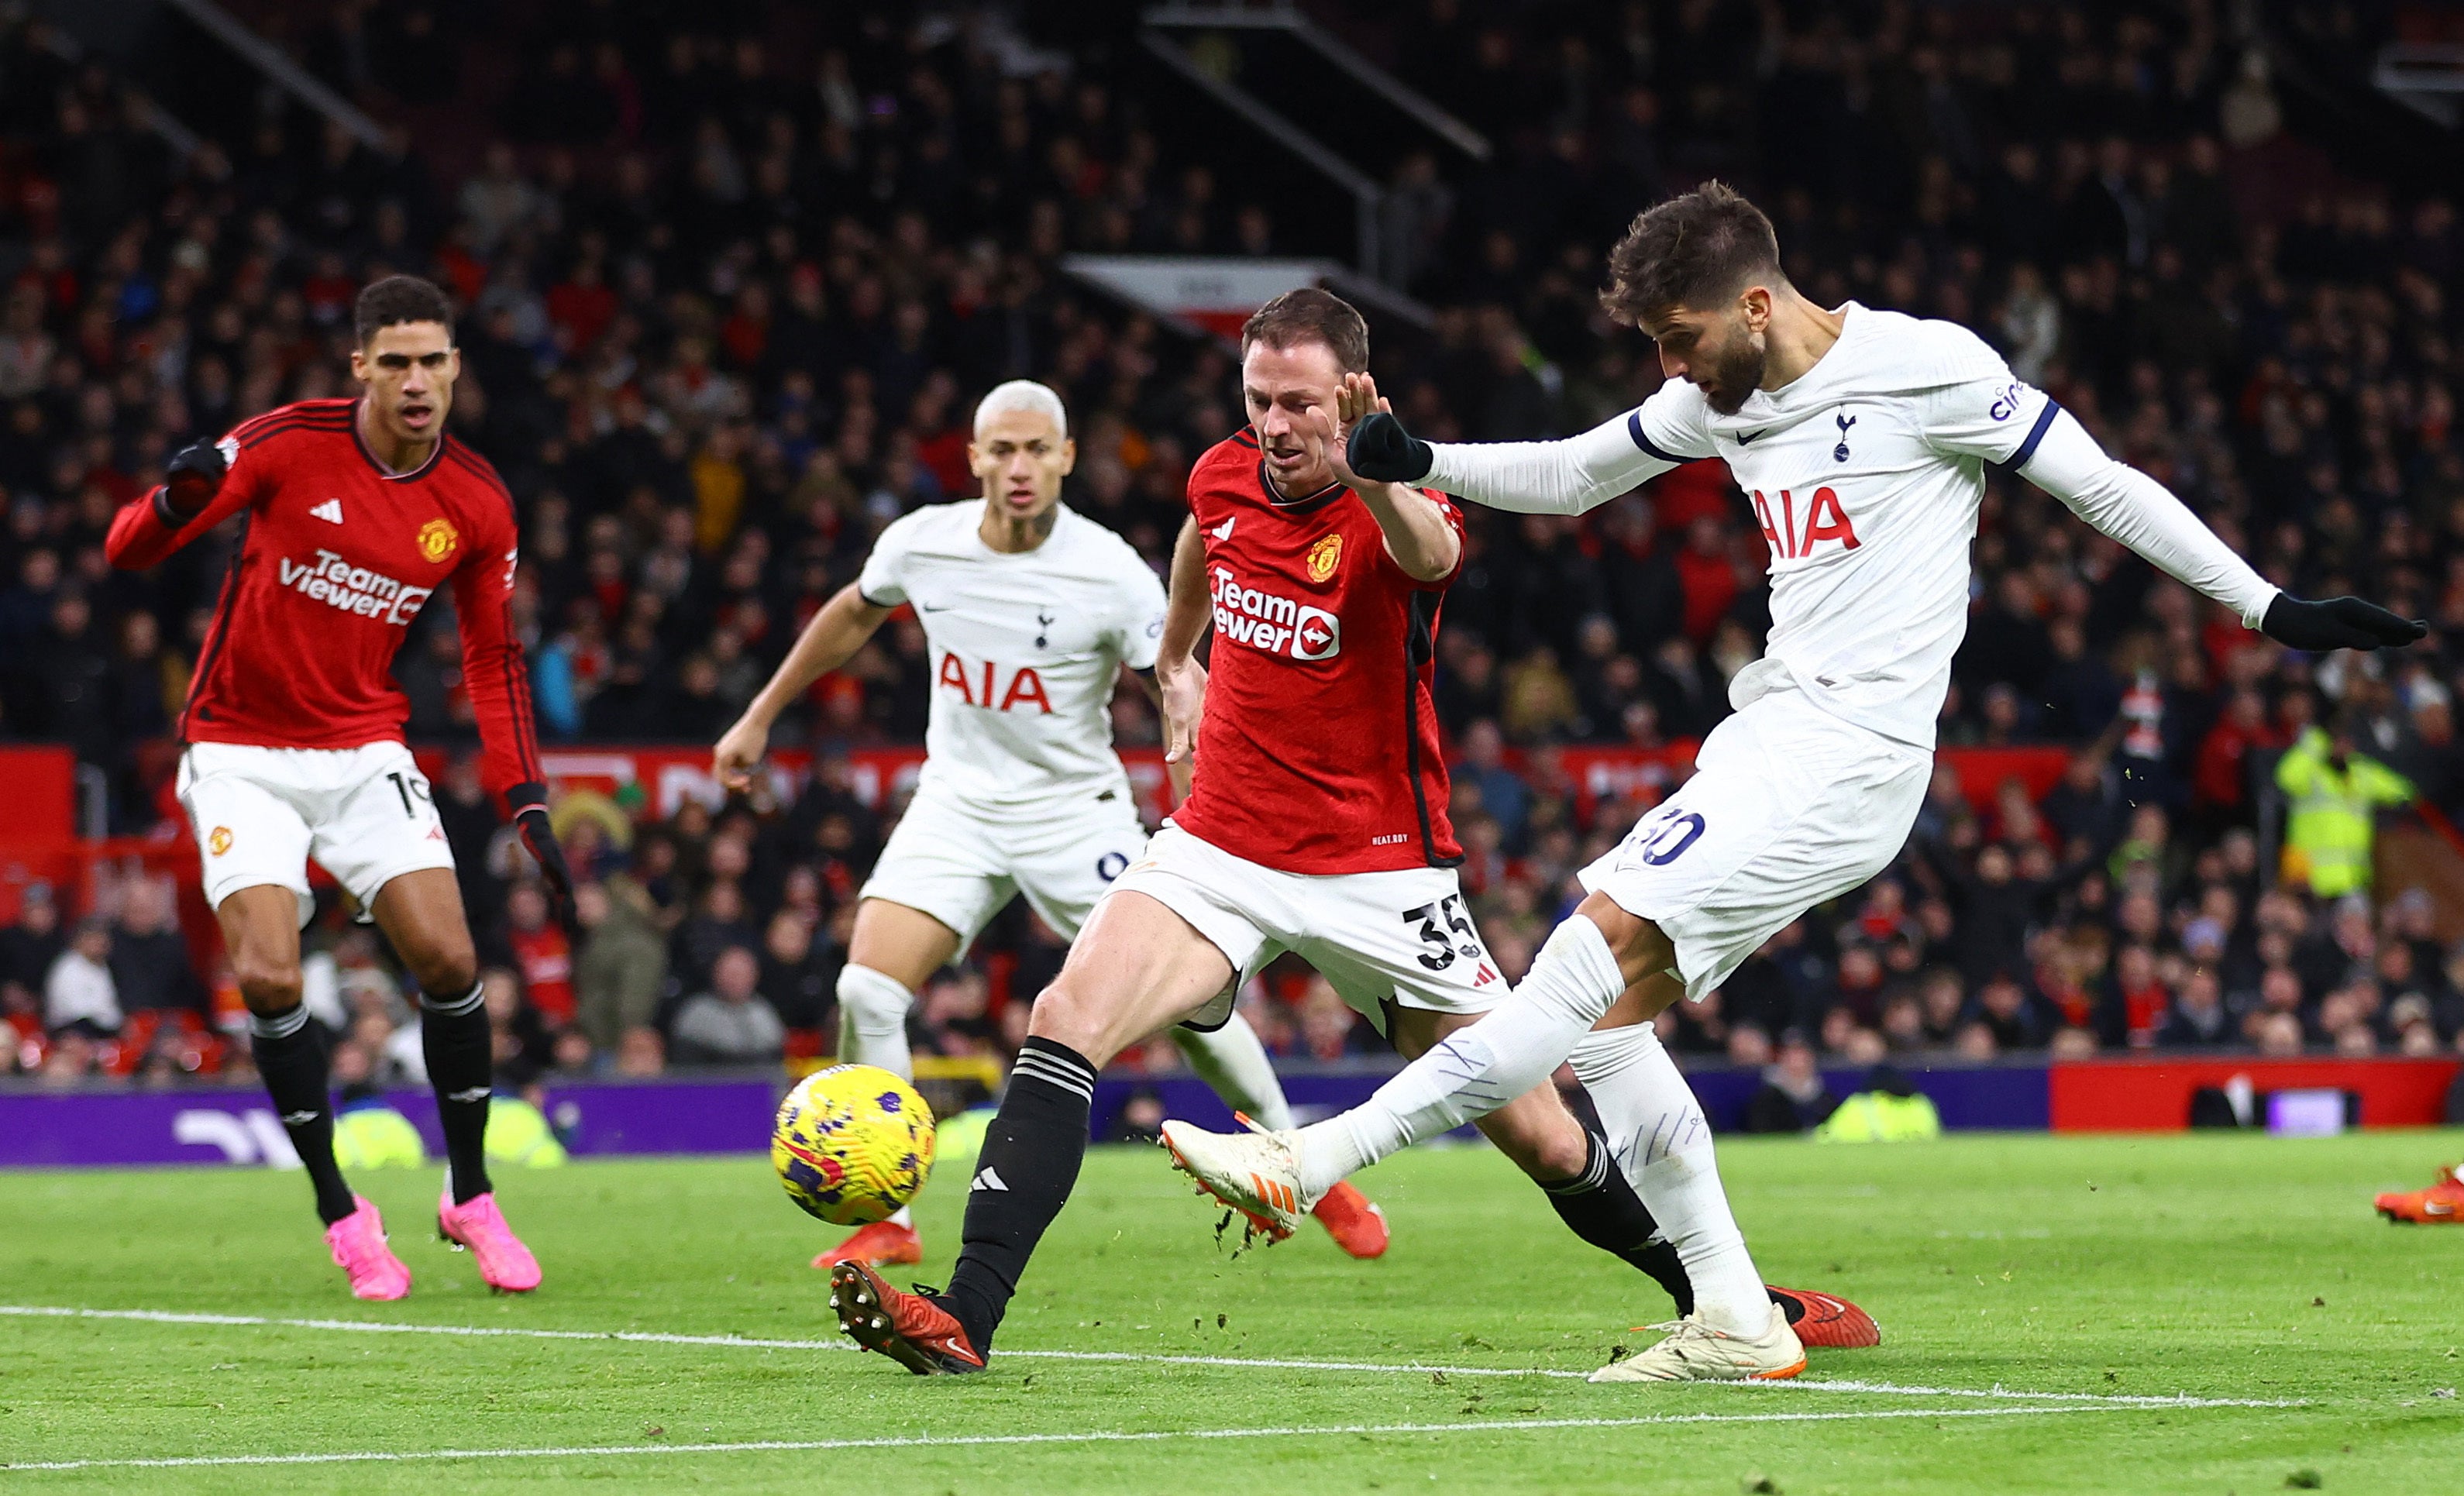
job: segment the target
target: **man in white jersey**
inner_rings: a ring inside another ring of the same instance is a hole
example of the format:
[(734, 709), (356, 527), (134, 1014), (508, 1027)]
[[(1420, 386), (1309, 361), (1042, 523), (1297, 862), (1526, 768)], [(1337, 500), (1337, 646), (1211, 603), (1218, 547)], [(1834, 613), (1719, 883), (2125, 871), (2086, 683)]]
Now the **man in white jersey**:
[[(1062, 935), (1073, 938), (1108, 885), (1138, 857), (1147, 840), (1128, 777), (1112, 749), (1109, 704), (1122, 666), (1151, 683), (1166, 604), (1160, 581), (1128, 543), (1059, 501), (1076, 454), (1058, 393), (1022, 379), (995, 387), (977, 407), (969, 462), (984, 488), (980, 499), (923, 507), (894, 521), (880, 535), (859, 577), (817, 612), (770, 681), (715, 748), (715, 772), (731, 788), (743, 788), (765, 751), (771, 724), (820, 676), (846, 664), (900, 605), (913, 605), (925, 632), (935, 681), (927, 729), (927, 759), (912, 800), (860, 894), (849, 957), (839, 977), (840, 1058), (913, 1075), (906, 1027), (917, 987), (972, 944), (985, 924), (1018, 892)], [(1255, 1031), (1236, 1013), (1211, 1033), (1177, 1027), (1173, 1035), (1193, 1068), (1242, 1113), (1288, 1128), (1292, 1113)], [(921, 1262), (921, 1247), (908, 1210), (860, 1229), (813, 1264)], [(1331, 1193), (1314, 1213), (1348, 1254), (1375, 1258), (1389, 1243), (1382, 1213), (1351, 1189)]]
[(1969, 551), (1989, 464), (2052, 492), (2090, 524), (2293, 649), (2400, 647), (2427, 629), (2354, 598), (2305, 603), (2267, 583), (2159, 483), (2106, 455), (2084, 429), (1966, 328), (1850, 304), (1828, 311), (1804, 298), (1783, 275), (1770, 221), (1744, 198), (1714, 182), (1642, 213), (1612, 254), (1608, 310), (1656, 339), (1668, 382), (1637, 410), (1563, 442), (1431, 445), (1410, 437), (1362, 380), (1342, 398), (1350, 465), (1366, 477), (1424, 484), (1494, 508), (1579, 515), (1685, 461), (1719, 456), (1747, 494), (1771, 551), (1772, 626), (1765, 655), (1731, 681), (1733, 715), (1703, 742), (1696, 775), (1580, 876), (1589, 896), (1553, 934), (1511, 1000), (1440, 1043), (1355, 1111), (1294, 1133), (1226, 1138), (1173, 1123), (1166, 1133), (1180, 1162), (1228, 1204), (1269, 1217), (1382, 1156), (1514, 1098), (1567, 1059), (1598, 1100), (1616, 1157), (1683, 1260), (1698, 1304), (1662, 1342), (1595, 1373), (1596, 1381), (1733, 1379), (1791, 1375), (1803, 1353), (1768, 1301), (1720, 1187), (1707, 1123), (1649, 1023), (1679, 997), (1705, 998), (1768, 937), (1814, 905), (1864, 884), (1903, 847), (1930, 777), (1935, 726), (1969, 606)]

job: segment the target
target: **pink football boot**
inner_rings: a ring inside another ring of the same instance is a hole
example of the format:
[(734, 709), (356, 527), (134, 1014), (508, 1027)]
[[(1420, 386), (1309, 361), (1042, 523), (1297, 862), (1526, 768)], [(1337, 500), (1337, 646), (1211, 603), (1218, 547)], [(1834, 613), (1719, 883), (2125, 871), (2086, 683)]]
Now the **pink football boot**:
[(453, 1202), (450, 1191), (440, 1200), (438, 1222), (440, 1238), (473, 1252), (483, 1281), (497, 1291), (525, 1292), (536, 1288), (541, 1281), (541, 1271), (532, 1252), (514, 1235), (490, 1193), (482, 1194), (458, 1206)]
[(406, 1265), (390, 1251), (378, 1207), (364, 1198), (354, 1196), (355, 1213), (326, 1227), (325, 1238), (335, 1264), (345, 1269), (353, 1295), (361, 1300), (388, 1301), (404, 1298), (410, 1288), (410, 1276)]

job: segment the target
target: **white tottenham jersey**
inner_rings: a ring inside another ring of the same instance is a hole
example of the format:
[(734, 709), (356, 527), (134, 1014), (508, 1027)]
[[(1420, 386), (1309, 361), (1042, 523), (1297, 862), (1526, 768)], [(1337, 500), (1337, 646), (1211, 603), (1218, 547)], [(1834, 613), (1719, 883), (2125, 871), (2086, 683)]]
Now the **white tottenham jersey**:
[[(1691, 382), (1673, 379), (1621, 421), (1560, 444), (1440, 444), (1428, 484), (1464, 497), (1511, 509), (1581, 512), (1688, 459), (1723, 458), (1748, 499), (1770, 551), (1771, 627), (1765, 655), (1731, 682), (1731, 702), (1740, 708), (1775, 686), (1793, 683), (1832, 714), (1901, 741), (1930, 748), (1970, 603), (1970, 554), (1988, 463), (2014, 472), (2026, 467), (2058, 419), (2093, 452), (2094, 445), (2046, 394), (2015, 379), (2000, 356), (1969, 329), (1846, 303), (1840, 338), (1804, 375), (1776, 391), (1754, 390), (1734, 415), (1720, 415)], [(2138, 481), (2072, 482), (2031, 472), (2092, 522), (2255, 621), (2275, 592), (2158, 486), (2095, 452), (2096, 463)]]
[(992, 550), (979, 537), (983, 499), (923, 507), (893, 521), (879, 537), (857, 581), (862, 596), (877, 606), (913, 604), (927, 638), (934, 683), (920, 786), (947, 790), (981, 803), (1023, 804), (1079, 788), (1127, 790), (1127, 775), (1112, 749), (1109, 705), (1121, 665), (1149, 670), (1156, 658), (1166, 600), (1160, 581), (1132, 547), (1111, 531), (1062, 505), (1052, 533), (1034, 550), (1010, 555)]

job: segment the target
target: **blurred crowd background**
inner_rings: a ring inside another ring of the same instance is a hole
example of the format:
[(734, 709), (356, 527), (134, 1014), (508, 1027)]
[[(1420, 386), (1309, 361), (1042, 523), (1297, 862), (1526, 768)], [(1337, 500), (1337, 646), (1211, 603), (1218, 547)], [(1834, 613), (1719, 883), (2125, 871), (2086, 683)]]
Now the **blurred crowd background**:
[[(2464, 1037), (2464, 946), (2442, 947), (2433, 899), (2369, 880), (2374, 816), (2464, 810), (2453, 718), (2464, 632), (2464, 435), (2457, 419), (2464, 230), (2437, 156), (2365, 147), (2323, 98), (2360, 78), (2401, 7), (1532, 2), (1364, 0), (1320, 17), (1496, 144), (1485, 164), (1432, 144), (1391, 153), (1375, 274), (1430, 310), (1425, 326), (1371, 310), (1379, 380), (1417, 432), (1441, 439), (1558, 435), (1617, 415), (1658, 385), (1651, 345), (1598, 313), (1603, 251), (1640, 207), (1716, 174), (1763, 203), (1808, 294), (1965, 321), (2285, 586), (2313, 597), (2359, 591), (2434, 628), (2401, 656), (2311, 658), (2278, 649), (2005, 477), (1985, 502), (1971, 625), (1941, 727), (1946, 745), (2060, 744), (2071, 765), (2048, 797), (1941, 783), (1899, 866), (1782, 934), (1713, 1000), (1663, 1020), (1676, 1045), (1792, 1075), (1899, 1054), (2188, 1047), (2438, 1053)], [(212, 535), (144, 576), (107, 568), (103, 531), (179, 447), (284, 401), (346, 392), (351, 297), (386, 272), (432, 275), (462, 308), (453, 430), (498, 465), (522, 507), (521, 617), (541, 733), (557, 743), (709, 743), (898, 514), (974, 492), (964, 455), (973, 399), (1005, 377), (1044, 379), (1068, 399), (1081, 456), (1067, 497), (1163, 568), (1192, 460), (1242, 419), (1231, 353), (1073, 282), (1067, 253), (1353, 255), (1353, 204), (1155, 64), (1119, 5), (967, 12), (929, 6), (349, 0), (235, 8), (388, 133), (372, 147), (176, 30), (109, 65), (0, 5), (0, 736), (66, 743), (105, 777), (111, 830), (143, 836), (172, 818), (168, 736), (234, 535)], [(476, 783), (452, 618), (440, 597), (399, 659), (413, 741), (456, 747), (438, 788), (488, 961), (501, 1063), (517, 1080), (825, 1052), (853, 896), (899, 807), (857, 796), (844, 750), (919, 740), (931, 690), (920, 630), (903, 616), (781, 725), (822, 766), (792, 800), (651, 818), (615, 800), (562, 818), (585, 882), (579, 941), (558, 928)], [(1768, 627), (1762, 538), (1718, 465), (1697, 464), (1577, 520), (1470, 512), (1470, 557), (1443, 609), (1438, 691), (1477, 913), (1510, 976), (1570, 904), (1571, 871), (1613, 843), (1656, 794), (1579, 796), (1558, 755), (1575, 743), (1658, 750), (1711, 728)], [(246, 1070), (228, 975), (190, 964), (162, 879), (130, 879), (90, 911), (38, 887), (0, 940), (11, 1069), (162, 1081)], [(1004, 1055), (1062, 946), (1019, 907), (922, 996), (920, 1051)], [(319, 1010), (348, 1040), (341, 1073), (375, 1084), (418, 1068), (414, 1008), (373, 934), (330, 907), (312, 933)], [(1274, 969), (1245, 1001), (1278, 1055), (1337, 1061), (1381, 1043), (1304, 969)], [(1144, 696), (1114, 703), (1123, 744), (1157, 738)], [(147, 123), (158, 104), (202, 137), (184, 153)]]

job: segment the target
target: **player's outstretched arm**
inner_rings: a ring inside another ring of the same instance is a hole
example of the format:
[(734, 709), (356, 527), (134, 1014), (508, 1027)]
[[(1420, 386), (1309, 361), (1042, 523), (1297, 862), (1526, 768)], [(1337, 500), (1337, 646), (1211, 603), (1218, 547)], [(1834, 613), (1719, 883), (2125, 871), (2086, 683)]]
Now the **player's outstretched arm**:
[(774, 674), (715, 747), (714, 773), (730, 790), (743, 790), (766, 751), (769, 730), (785, 708), (823, 675), (845, 665), (891, 615), (892, 608), (869, 603), (852, 583), (836, 593), (810, 621)]
[(1154, 674), (1164, 726), (1166, 769), (1176, 803), (1188, 798), (1193, 777), (1199, 727), (1202, 715), (1207, 673), (1196, 658), (1196, 650), (1212, 621), (1212, 608), (1205, 575), (1204, 549), (1194, 517), (1186, 520), (1175, 543), (1165, 615)]
[(2056, 407), (2031, 452), (2023, 447), (2019, 473), (2058, 498), (2095, 529), (2128, 547), (2174, 579), (2234, 609), (2246, 625), (2289, 647), (2311, 651), (2404, 647), (2426, 636), (2427, 627), (2355, 597), (2310, 601), (2291, 597), (2263, 579), (2167, 489), (2148, 475), (2109, 455), (2075, 417)]
[(224, 443), (199, 442), (182, 450), (166, 465), (165, 484), (123, 506), (116, 515), (105, 540), (105, 556), (115, 568), (139, 571), (157, 564), (251, 501), (255, 491), (252, 485), (229, 480), (230, 463), (237, 445), (228, 440)]
[(1644, 448), (1637, 440), (1637, 414), (1618, 417), (1576, 436), (1551, 441), (1484, 443), (1429, 443), (1411, 436), (1390, 410), (1380, 408), (1364, 414), (1348, 438), (1352, 468), (1363, 476), (1386, 482), (1422, 484), (1488, 507), (1516, 512), (1579, 515), (1623, 495), (1680, 463)]

